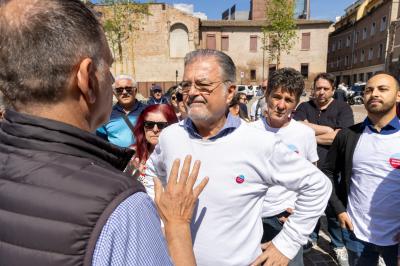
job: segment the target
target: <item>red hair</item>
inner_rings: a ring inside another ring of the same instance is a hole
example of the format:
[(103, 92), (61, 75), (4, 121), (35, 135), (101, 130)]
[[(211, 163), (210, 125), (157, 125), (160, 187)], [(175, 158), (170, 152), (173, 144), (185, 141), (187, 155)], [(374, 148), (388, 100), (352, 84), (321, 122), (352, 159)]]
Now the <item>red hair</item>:
[(159, 113), (163, 114), (169, 124), (172, 124), (178, 122), (178, 119), (174, 111), (173, 107), (168, 104), (158, 104), (152, 105), (146, 107), (139, 116), (136, 124), (134, 128), (134, 133), (136, 140), (136, 153), (135, 157), (139, 158), (140, 162), (148, 160), (149, 154), (149, 147), (147, 141), (145, 137), (144, 127), (144, 123), (146, 116), (150, 113)]

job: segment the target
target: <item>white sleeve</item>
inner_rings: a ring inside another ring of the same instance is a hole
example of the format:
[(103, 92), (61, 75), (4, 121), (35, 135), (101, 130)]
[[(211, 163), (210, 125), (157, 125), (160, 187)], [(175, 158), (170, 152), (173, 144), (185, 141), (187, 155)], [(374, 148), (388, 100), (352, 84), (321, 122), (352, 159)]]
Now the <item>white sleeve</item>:
[(307, 139), (307, 154), (306, 156), (307, 160), (313, 163), (317, 162), (319, 159), (319, 157), (317, 151), (317, 143), (316, 138), (314, 132), (311, 132), (310, 136)]
[(294, 258), (301, 246), (306, 244), (308, 236), (311, 234), (319, 218), (323, 213), (325, 209), (331, 193), (331, 183), (327, 177), (316, 167), (303, 157), (289, 150), (286, 145), (277, 139), (266, 165), (271, 179), (268, 181), (276, 185), (280, 185), (290, 190), (297, 192), (297, 199), (295, 203), (295, 211), (284, 224), (283, 228), (279, 234), (272, 240), (273, 244), (277, 247), (280, 252), (290, 259)]
[(155, 148), (153, 152), (150, 156), (146, 163), (146, 167), (144, 179), (144, 185), (146, 189), (148, 195), (154, 200), (155, 195), (153, 178), (156, 177), (160, 179), (164, 185), (167, 183), (167, 178), (165, 162), (163, 160), (163, 154), (160, 145), (158, 144)]

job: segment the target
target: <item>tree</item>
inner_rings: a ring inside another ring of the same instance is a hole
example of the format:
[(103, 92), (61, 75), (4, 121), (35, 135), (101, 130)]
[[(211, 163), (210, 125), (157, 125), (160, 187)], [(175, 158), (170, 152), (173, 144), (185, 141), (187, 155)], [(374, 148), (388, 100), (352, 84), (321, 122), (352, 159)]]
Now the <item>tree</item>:
[(264, 44), (262, 48), (268, 51), (270, 60), (272, 61), (276, 60), (276, 65), (278, 69), (280, 66), (282, 53), (285, 52), (289, 53), (293, 46), (296, 35), (297, 24), (294, 18), (295, 0), (268, 0), (266, 8), (266, 19), (265, 24), (262, 29), (264, 38), (263, 42)]
[[(124, 51), (130, 50), (131, 54), (132, 68), (134, 73), (133, 59), (134, 55), (133, 47), (136, 37), (137, 37), (135, 33), (140, 29), (139, 24), (144, 15), (150, 15), (148, 8), (148, 4), (141, 4), (131, 0), (102, 0), (101, 3), (105, 5), (102, 16), (103, 27), (112, 50), (117, 62), (119, 61), (123, 66)], [(124, 45), (130, 46), (128, 48)]]

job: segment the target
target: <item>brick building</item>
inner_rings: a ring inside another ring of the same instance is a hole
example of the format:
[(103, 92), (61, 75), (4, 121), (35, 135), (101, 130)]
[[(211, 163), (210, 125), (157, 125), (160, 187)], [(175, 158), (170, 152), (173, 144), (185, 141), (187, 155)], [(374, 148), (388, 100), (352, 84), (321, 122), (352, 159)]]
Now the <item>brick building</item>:
[(359, 0), (348, 7), (345, 14), (334, 25), (335, 30), (329, 34), (328, 49), (328, 60), (327, 64), (328, 72), (333, 73), (336, 77), (336, 83), (343, 82), (350, 85), (359, 82), (366, 82), (376, 71), (387, 71), (389, 67), (387, 63), (390, 55), (389, 46), (391, 37), (390, 26), (398, 17), (399, 5), (398, 1), (386, 0)]

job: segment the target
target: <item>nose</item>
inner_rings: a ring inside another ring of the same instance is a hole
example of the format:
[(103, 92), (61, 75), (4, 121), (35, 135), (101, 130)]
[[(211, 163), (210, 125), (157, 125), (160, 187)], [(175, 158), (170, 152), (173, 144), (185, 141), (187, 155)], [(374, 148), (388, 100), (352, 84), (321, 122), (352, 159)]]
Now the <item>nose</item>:
[(284, 109), (285, 109), (285, 102), (283, 99), (278, 101), (276, 107), (277, 105), (277, 108), (281, 110)]

